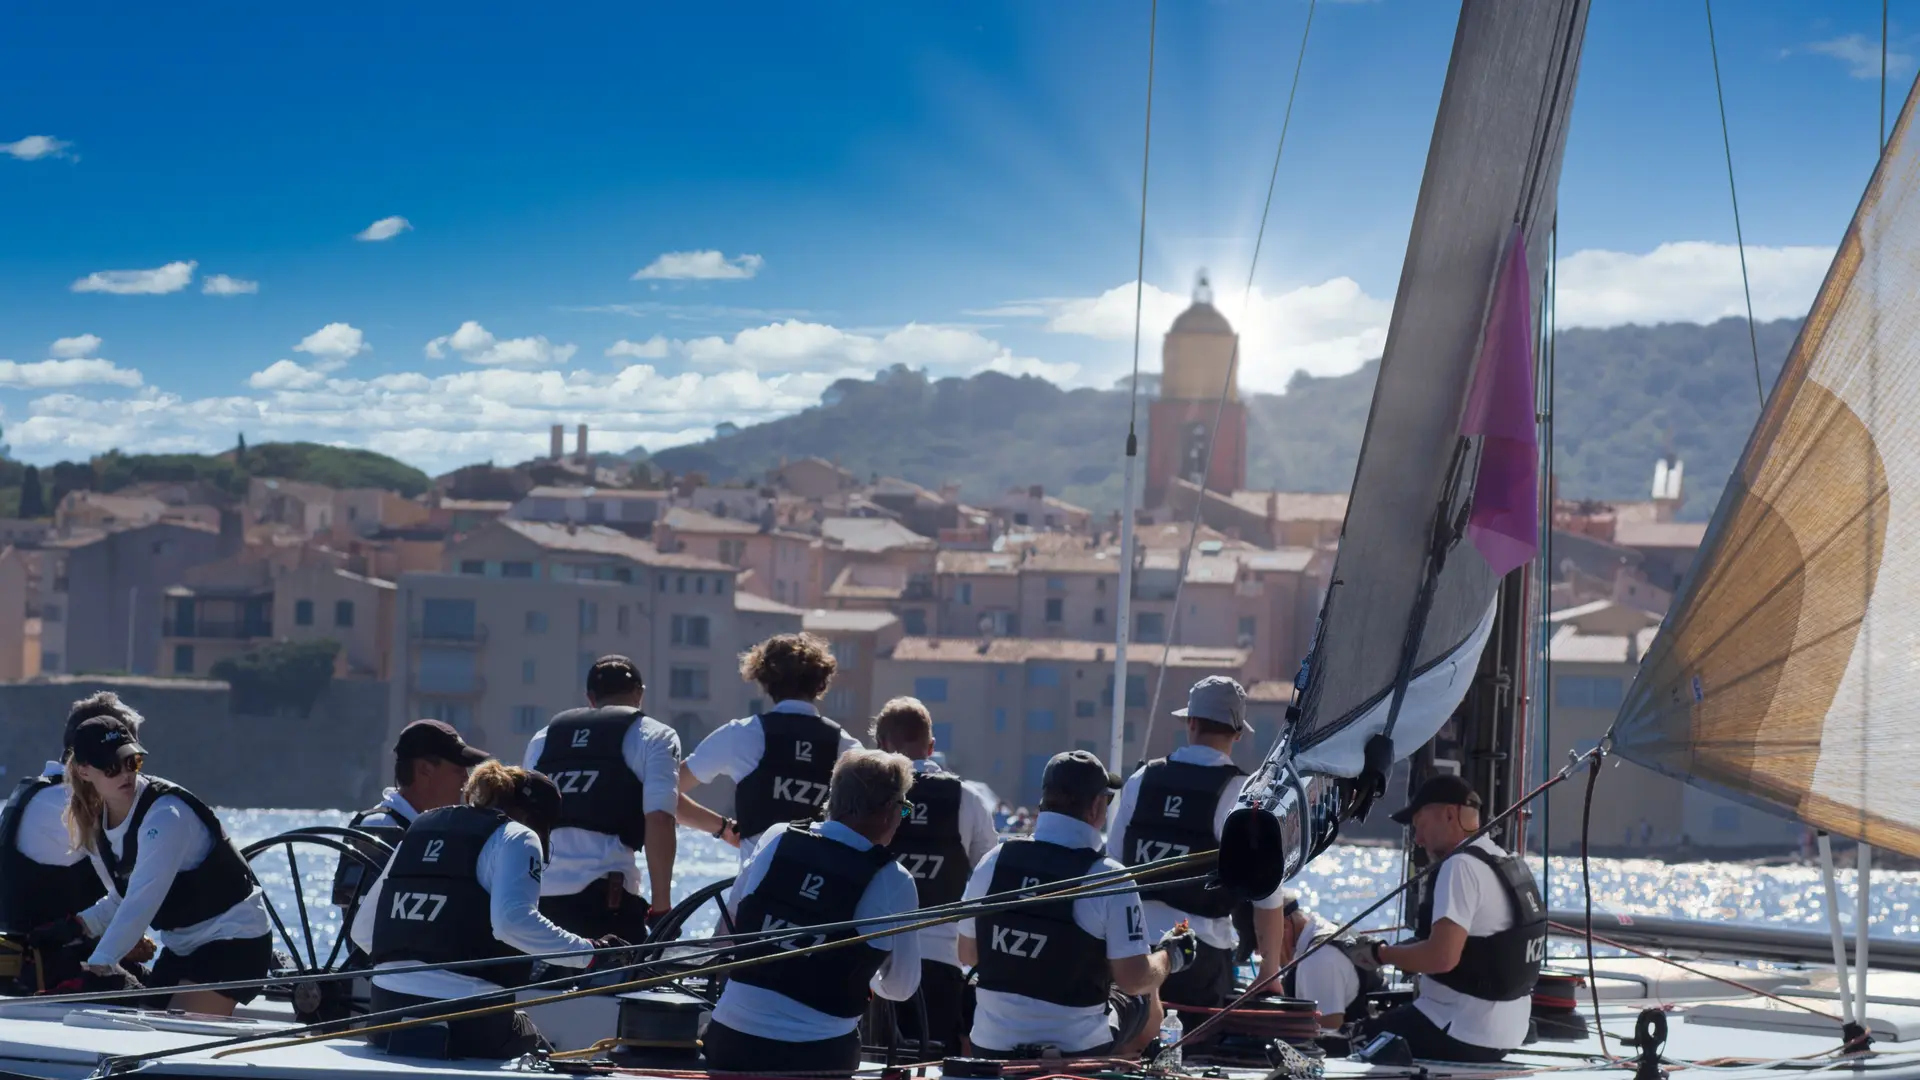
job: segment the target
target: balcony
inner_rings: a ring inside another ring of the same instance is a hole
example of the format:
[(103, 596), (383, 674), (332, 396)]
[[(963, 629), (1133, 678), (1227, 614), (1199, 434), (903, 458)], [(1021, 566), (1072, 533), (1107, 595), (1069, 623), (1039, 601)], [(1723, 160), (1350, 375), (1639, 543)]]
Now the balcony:
[(460, 681), (431, 675), (423, 679), (421, 673), (416, 670), (409, 675), (409, 687), (416, 696), (455, 699), (472, 699), (485, 696), (487, 683), (483, 676), (475, 675)]
[(163, 621), (163, 636), (171, 638), (217, 640), (247, 640), (273, 637), (270, 624), (254, 620), (221, 620), (199, 619), (183, 620), (168, 618)]
[(484, 644), (488, 637), (488, 628), (483, 624), (466, 627), (439, 625), (430, 626), (414, 620), (409, 626), (409, 639), (422, 643), (479, 646)]

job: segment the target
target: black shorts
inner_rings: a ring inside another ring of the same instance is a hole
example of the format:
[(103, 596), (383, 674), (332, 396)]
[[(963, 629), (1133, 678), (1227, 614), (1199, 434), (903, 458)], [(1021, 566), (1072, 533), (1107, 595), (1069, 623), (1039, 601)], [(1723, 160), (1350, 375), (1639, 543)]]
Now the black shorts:
[[(186, 985), (265, 979), (273, 967), (272, 936), (264, 934), (254, 938), (217, 940), (208, 942), (188, 954), (175, 953), (171, 948), (163, 949), (154, 962), (146, 986), (155, 989)], [(242, 1004), (252, 1002), (260, 992), (260, 987), (216, 991), (223, 996)]]

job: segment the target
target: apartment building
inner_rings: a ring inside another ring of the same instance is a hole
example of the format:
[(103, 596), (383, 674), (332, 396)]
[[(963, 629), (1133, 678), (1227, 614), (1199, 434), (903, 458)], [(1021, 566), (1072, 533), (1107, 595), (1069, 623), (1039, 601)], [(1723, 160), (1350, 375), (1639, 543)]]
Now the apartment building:
[(1013, 528), (1085, 533), (1091, 526), (1093, 515), (1090, 511), (1054, 496), (1047, 495), (1040, 484), (1010, 490), (992, 502), (989, 508), (994, 516)]
[[(1112, 646), (1092, 642), (1025, 638), (948, 638), (906, 637), (878, 662), (871, 695), (878, 701), (906, 693), (926, 702), (935, 719), (935, 736), (952, 769), (987, 783), (1006, 798), (1031, 805), (1038, 799), (1041, 773), (1051, 755), (1078, 747), (1108, 757), (1113, 688)], [(1123, 772), (1148, 756), (1161, 756), (1184, 740), (1184, 729), (1170, 715), (1192, 683), (1210, 674), (1243, 677), (1247, 650), (1137, 644), (1129, 649), (1125, 696)], [(1270, 730), (1243, 741), (1236, 755), (1249, 768), (1273, 738)], [(1159, 712), (1147, 744), (1151, 695), (1164, 656), (1166, 671)]]
[(826, 713), (848, 726), (866, 742), (865, 725), (878, 711), (885, 699), (874, 697), (874, 680), (878, 661), (892, 651), (905, 634), (900, 620), (890, 612), (813, 609), (803, 615), (803, 629), (829, 641), (836, 660), (836, 674), (823, 706)]
[(925, 633), (936, 623), (939, 609), (933, 580), (938, 557), (938, 543), (887, 517), (829, 517), (820, 522), (823, 544), (822, 579), (828, 582), (823, 599), (827, 607), (845, 610), (889, 610), (899, 617), (908, 634)]
[(392, 491), (373, 487), (335, 490), (333, 504), (333, 530), (336, 541), (343, 542), (387, 530), (418, 528), (428, 524), (431, 512), (425, 504), (402, 496)]
[[(1631, 797), (1596, 799), (1587, 831), (1592, 849), (1613, 854), (1662, 854), (1713, 849), (1746, 854), (1797, 848), (1804, 828), (1798, 822), (1720, 797), (1617, 757), (1608, 761), (1600, 786)], [(1612, 600), (1600, 600), (1552, 613), (1549, 619), (1551, 710), (1542, 710), (1538, 736), (1544, 756), (1543, 768), (1559, 769), (1569, 751), (1587, 751), (1609, 730), (1658, 627), (1660, 617)], [(1574, 783), (1550, 791), (1542, 818), (1550, 849), (1561, 854), (1577, 850), (1582, 840), (1584, 784)]]
[(684, 553), (662, 553), (652, 544), (604, 526), (573, 526), (501, 518), (449, 546), (441, 573), (408, 573), (399, 580), (392, 714), (397, 725), (423, 716), (441, 719), (464, 731), (475, 743), (509, 755), (556, 712), (584, 703), (584, 674), (598, 656), (618, 652), (634, 658), (647, 681), (647, 712), (676, 727), (688, 748), (719, 724), (750, 713), (759, 691), (738, 679), (737, 655), (763, 636), (800, 629), (801, 612), (735, 590), (734, 567)]
[(854, 488), (858, 482), (853, 473), (829, 461), (816, 457), (808, 457), (789, 462), (784, 461), (770, 473), (769, 479), (780, 489), (805, 499), (822, 499)]
[(269, 641), (333, 640), (342, 647), (336, 662), (336, 677), (381, 681), (389, 677), (392, 660), (395, 583), (358, 574), (317, 561), (289, 568), (254, 559), (234, 559), (189, 570), (181, 584), (169, 587), (154, 670), (174, 676), (206, 677), (220, 660), (241, 655)]
[(739, 588), (782, 604), (803, 608), (818, 606), (822, 600), (823, 539), (803, 533), (683, 507), (674, 507), (666, 511), (652, 538), (661, 551), (684, 553), (728, 564), (740, 570)]
[(330, 531), (333, 526), (337, 491), (325, 485), (284, 479), (255, 477), (250, 480), (247, 498), (248, 519), (250, 523), (283, 525), (299, 536), (309, 537)]
[(48, 674), (119, 671), (137, 674), (155, 674), (166, 589), (182, 580), (190, 568), (218, 561), (236, 552), (241, 544), (237, 528), (224, 532), (198, 525), (162, 521), (101, 535), (50, 540), (43, 549), (38, 602), (42, 622), (41, 669)]

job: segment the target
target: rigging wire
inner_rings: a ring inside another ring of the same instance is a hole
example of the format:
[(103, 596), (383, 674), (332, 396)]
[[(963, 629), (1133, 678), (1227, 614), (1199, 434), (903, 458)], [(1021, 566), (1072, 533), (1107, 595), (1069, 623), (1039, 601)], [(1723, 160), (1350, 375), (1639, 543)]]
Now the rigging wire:
[(1124, 446), (1123, 519), (1121, 530), (1121, 552), (1120, 593), (1116, 608), (1116, 635), (1113, 679), (1115, 686), (1109, 733), (1109, 762), (1117, 768), (1125, 750), (1125, 685), (1128, 673), (1128, 649), (1131, 630), (1131, 598), (1135, 544), (1135, 480), (1138, 464), (1137, 410), (1140, 393), (1140, 354), (1144, 288), (1144, 253), (1150, 161), (1152, 101), (1157, 39), (1157, 0), (1153, 0), (1150, 10), (1149, 45), (1142, 164), (1141, 200), (1136, 263), (1136, 304), (1133, 333), (1132, 372), (1130, 382), (1128, 431)]
[[(1201, 526), (1213, 460), (1226, 407), (1233, 393), (1240, 354), (1241, 337), (1236, 333), (1212, 426), (1209, 431), (1194, 508), (1193, 518), (1178, 571), (1173, 600), (1173, 609), (1159, 663), (1142, 743), (1142, 755), (1146, 753), (1157, 717), (1173, 647), (1177, 641), (1185, 582)], [(1272, 204), (1318, 0), (1310, 0), (1294, 68), (1256, 239), (1250, 261), (1241, 315), (1243, 329), (1251, 304), (1251, 295)], [(1116, 687), (1116, 695), (1125, 688)], [(1244, 449), (1244, 430), (1241, 437)]]
[(1589, 843), (1593, 799), (1601, 765), (1604, 761), (1607, 743), (1603, 740), (1596, 749), (1597, 753), (1588, 762), (1588, 776), (1583, 807), (1580, 851), (1582, 884), (1585, 907), (1585, 949), (1595, 1029), (1598, 1035), (1602, 1058), (1608, 1057), (1606, 1035), (1602, 1021), (1592, 928), (1593, 924), (1593, 906), (1590, 876)]
[[(1540, 427), (1543, 462), (1542, 475), (1542, 500), (1548, 511), (1542, 518), (1540, 550), (1545, 556), (1541, 566), (1540, 629), (1545, 630), (1552, 614), (1553, 552), (1553, 505), (1555, 497), (1553, 446), (1554, 403), (1554, 353), (1557, 329), (1557, 213), (1549, 231), (1547, 280), (1542, 299), (1542, 363)], [(1551, 634), (1539, 633), (1537, 692), (1539, 700), (1541, 763), (1547, 762), (1552, 745), (1551, 710), (1552, 706)], [(1551, 803), (1549, 799), (1542, 807), (1541, 849), (1544, 893), (1552, 906)]]
[(1712, 16), (1711, 0), (1703, 0), (1705, 11), (1716, 93), (1736, 236), (1756, 390), (1762, 410), (1766, 403), (1766, 393), (1762, 380), (1749, 276), (1736, 188), (1729, 129)]

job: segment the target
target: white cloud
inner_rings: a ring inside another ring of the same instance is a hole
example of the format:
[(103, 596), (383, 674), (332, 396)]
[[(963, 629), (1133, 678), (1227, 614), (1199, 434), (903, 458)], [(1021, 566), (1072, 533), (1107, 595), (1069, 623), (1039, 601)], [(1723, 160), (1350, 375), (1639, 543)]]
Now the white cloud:
[(663, 253), (647, 266), (632, 274), (633, 280), (740, 280), (753, 278), (765, 263), (763, 257), (757, 254), (743, 254), (729, 260), (722, 252), (715, 250)]
[[(1737, 247), (1731, 245), (1692, 241), (1662, 244), (1646, 255), (1588, 249), (1561, 259), (1556, 301), (1559, 326), (1607, 327), (1631, 323), (1648, 324), (1677, 321), (1707, 323), (1729, 316), (1746, 317)], [(1756, 319), (1763, 320), (1804, 316), (1835, 255), (1831, 247), (1747, 247), (1746, 254)]]
[(41, 135), (31, 135), (10, 143), (0, 143), (0, 153), (6, 153), (19, 160), (32, 161), (48, 157), (59, 158), (73, 157), (67, 151), (72, 147), (72, 143), (49, 136)]
[(246, 384), (254, 389), (267, 390), (294, 390), (311, 389), (325, 383), (325, 377), (321, 372), (309, 369), (294, 361), (282, 358), (262, 371), (256, 372), (249, 376)]
[[(1877, 40), (1870, 40), (1859, 32), (1824, 41), (1810, 43), (1804, 47), (1808, 51), (1835, 59), (1846, 65), (1849, 75), (1857, 79), (1878, 79), (1881, 74), (1881, 46)], [(1912, 68), (1914, 56), (1889, 46), (1886, 56), (1887, 73), (1891, 76), (1899, 76)]]
[(362, 331), (344, 322), (334, 322), (327, 325), (307, 336), (294, 346), (294, 350), (307, 353), (315, 357), (314, 369), (323, 372), (337, 369), (354, 357), (369, 350)]
[(53, 357), (72, 358), (85, 357), (98, 351), (103, 342), (99, 336), (88, 333), (76, 336), (57, 339), (51, 345), (49, 351)]
[(0, 360), (0, 387), (32, 389), (64, 388), (93, 384), (138, 387), (143, 384), (140, 371), (120, 368), (109, 360), (99, 359), (73, 358), (69, 359), (53, 359), (30, 363), (19, 363), (9, 360)]
[(432, 359), (443, 359), (449, 348), (467, 363), (493, 367), (552, 367), (564, 364), (578, 351), (574, 344), (554, 344), (542, 335), (513, 339), (498, 339), (477, 321), (465, 321), (453, 334), (432, 339), (425, 347), (425, 354)]
[(787, 372), (826, 372), (835, 377), (862, 377), (896, 364), (925, 369), (936, 376), (969, 375), (983, 370), (1042, 375), (1056, 381), (1069, 381), (1079, 373), (1079, 365), (1016, 356), (1004, 345), (970, 329), (915, 323), (881, 334), (859, 333), (824, 324), (791, 319), (740, 331), (731, 339), (715, 336), (675, 342), (673, 348), (696, 367), (740, 369), (762, 373)]
[(412, 230), (413, 226), (406, 218), (399, 216), (390, 216), (376, 221), (356, 235), (356, 240), (373, 242), (389, 240), (403, 232)]
[(145, 294), (150, 295), (169, 294), (183, 290), (191, 283), (198, 261), (176, 261), (154, 269), (97, 271), (75, 281), (70, 288), (75, 292), (96, 292), (123, 295)]
[(203, 280), (202, 294), (227, 296), (259, 293), (259, 282), (234, 278), (225, 274), (212, 274)]
[(621, 339), (605, 350), (604, 355), (608, 357), (622, 357), (636, 359), (665, 359), (669, 354), (669, 342), (663, 335), (656, 335), (646, 341), (637, 342)]

